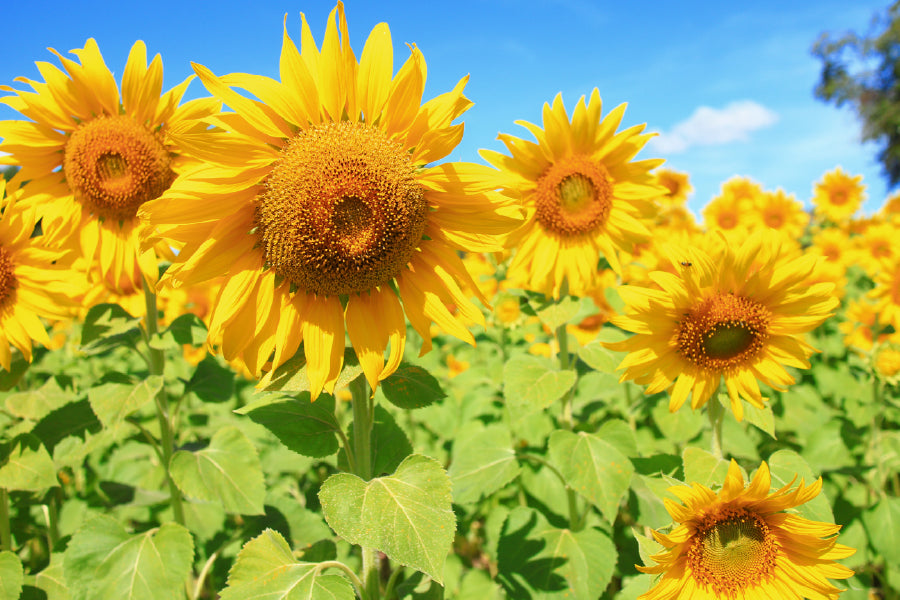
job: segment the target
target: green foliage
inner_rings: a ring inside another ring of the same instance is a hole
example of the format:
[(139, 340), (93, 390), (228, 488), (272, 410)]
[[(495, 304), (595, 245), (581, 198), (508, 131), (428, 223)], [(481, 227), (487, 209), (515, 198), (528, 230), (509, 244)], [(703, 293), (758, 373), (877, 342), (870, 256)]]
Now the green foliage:
[(14, 439), (2, 450), (3, 460), (0, 469), (0, 487), (8, 490), (29, 491), (38, 491), (58, 485), (54, 464), (50, 456), (37, 437), (30, 434), (21, 434)]
[(401, 363), (397, 370), (382, 382), (381, 388), (385, 396), (392, 404), (405, 409), (412, 409), (425, 407), (445, 397), (444, 393), (437, 379), (426, 370), (418, 366), (407, 363)]
[(0, 554), (0, 600), (17, 600), (19, 599), (24, 581), (24, 575), (21, 561), (17, 555), (9, 551), (2, 551)]
[(287, 448), (304, 456), (317, 457), (324, 457), (332, 455), (338, 450), (339, 444), (337, 434), (341, 429), (334, 412), (335, 407), (334, 398), (327, 394), (320, 395), (315, 402), (310, 402), (310, 395), (308, 391), (299, 394), (296, 398), (278, 396), (274, 396), (240, 409), (239, 413), (246, 414), (254, 421), (270, 430)]

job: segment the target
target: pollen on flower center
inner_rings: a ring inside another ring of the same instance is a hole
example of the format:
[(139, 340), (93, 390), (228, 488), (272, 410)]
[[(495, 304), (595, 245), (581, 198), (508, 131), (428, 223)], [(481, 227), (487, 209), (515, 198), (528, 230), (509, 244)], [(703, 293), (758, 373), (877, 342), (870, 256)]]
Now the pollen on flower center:
[(134, 217), (140, 205), (161, 195), (174, 181), (175, 175), (171, 168), (171, 156), (162, 143), (161, 136), (126, 115), (97, 117), (80, 125), (71, 135), (65, 147), (63, 165), (66, 180), (76, 199), (104, 218), (127, 219)]
[(603, 164), (581, 155), (574, 155), (554, 162), (537, 181), (535, 193), (536, 218), (546, 231), (565, 237), (588, 234), (599, 230), (606, 224), (612, 207), (613, 187), (609, 174)]
[(14, 263), (10, 254), (7, 250), (0, 246), (0, 308), (3, 304), (12, 293), (15, 287), (16, 281), (14, 269)]
[(778, 548), (775, 537), (763, 519), (746, 509), (726, 506), (705, 517), (699, 525), (687, 553), (687, 561), (695, 581), (713, 592), (718, 597), (736, 598), (745, 590), (766, 581), (775, 571)]
[(754, 357), (763, 348), (768, 336), (768, 328), (771, 316), (770, 311), (756, 301), (728, 293), (721, 293), (705, 299), (695, 308), (685, 315), (677, 330), (677, 341), (680, 351), (686, 358), (702, 368), (718, 372), (739, 364)]
[(344, 295), (369, 290), (392, 279), (409, 260), (425, 229), (427, 208), (423, 190), (415, 176), (415, 167), (401, 145), (388, 139), (380, 130), (364, 124), (344, 121), (313, 127), (299, 135), (288, 143), (266, 182), (264, 191), (257, 197), (256, 227), (267, 265), (299, 289), (322, 295)]

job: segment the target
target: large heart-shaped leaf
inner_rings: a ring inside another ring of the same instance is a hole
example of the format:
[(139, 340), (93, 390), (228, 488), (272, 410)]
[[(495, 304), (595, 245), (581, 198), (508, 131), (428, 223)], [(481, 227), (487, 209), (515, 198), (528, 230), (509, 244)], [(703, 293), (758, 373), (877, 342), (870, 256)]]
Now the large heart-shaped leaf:
[(340, 425), (335, 416), (335, 402), (333, 396), (322, 393), (315, 402), (311, 402), (309, 392), (302, 392), (295, 398), (286, 397), (278, 398), (273, 403), (267, 400), (238, 410), (239, 414), (246, 414), (255, 422), (267, 428), (289, 449), (302, 455), (319, 458), (329, 456), (337, 452), (339, 445), (337, 434), (340, 430)]
[(449, 472), (453, 485), (454, 500), (461, 504), (478, 501), (482, 497), (494, 493), (518, 476), (520, 468), (513, 449), (509, 429), (503, 425), (495, 424), (487, 427), (478, 433), (465, 438), (457, 438), (454, 445), (453, 458)]
[(421, 455), (411, 455), (404, 460), (393, 474), (366, 482), (354, 475), (347, 473), (338, 473), (327, 479), (320, 489), (319, 496), (326, 520), (335, 532), (350, 543), (382, 551), (392, 560), (422, 571), (442, 584), (443, 567), (455, 534), (455, 516), (452, 510), (450, 479), (437, 460)]

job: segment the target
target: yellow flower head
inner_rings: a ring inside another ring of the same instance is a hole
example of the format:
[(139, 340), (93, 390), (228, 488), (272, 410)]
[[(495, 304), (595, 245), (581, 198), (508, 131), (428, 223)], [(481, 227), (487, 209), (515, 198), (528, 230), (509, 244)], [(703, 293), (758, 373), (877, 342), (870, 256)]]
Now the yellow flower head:
[(716, 391), (724, 378), (736, 419), (744, 418), (741, 398), (762, 409), (763, 403), (758, 380), (779, 389), (795, 381), (784, 367), (810, 368), (807, 359), (814, 350), (801, 339), (802, 334), (818, 326), (839, 305), (831, 283), (808, 283), (817, 258), (809, 254), (798, 256), (796, 247), (775, 231), (758, 231), (738, 247), (721, 240), (718, 249), (708, 253), (695, 246), (671, 246), (667, 253), (676, 273), (657, 271), (650, 276), (659, 289), (623, 285), (618, 291), (626, 303), (625, 316), (613, 317), (612, 323), (637, 335), (608, 347), (629, 352), (618, 368), (624, 370), (621, 380), (632, 379), (646, 387), (650, 395), (670, 388), (670, 411), (677, 411), (690, 395), (692, 409), (701, 408)]
[(32, 358), (32, 342), (36, 341), (49, 348), (51, 343), (41, 318), (64, 319), (71, 316), (80, 303), (87, 284), (83, 276), (65, 266), (65, 256), (60, 251), (44, 247), (44, 236), (32, 237), (38, 219), (35, 210), (17, 199), (18, 193), (4, 199), (5, 181), (0, 177), (0, 368), (10, 371), (12, 359), (11, 347), (16, 347), (28, 363)]
[(706, 231), (720, 231), (731, 239), (739, 240), (744, 238), (749, 230), (751, 222), (748, 216), (752, 204), (751, 200), (724, 190), (721, 195), (714, 197), (704, 208), (702, 212), (703, 218), (703, 224)]
[(693, 187), (690, 183), (688, 173), (680, 172), (671, 169), (661, 168), (655, 171), (656, 180), (657, 184), (665, 188), (667, 191), (656, 198), (662, 205), (683, 206), (687, 201), (688, 197), (693, 191)]
[(502, 134), (498, 137), (509, 150), (510, 156), (482, 149), (481, 156), (503, 171), (507, 193), (523, 198), (527, 222), (510, 237), (510, 244), (517, 249), (510, 266), (509, 277), (529, 289), (558, 296), (565, 280), (570, 293), (579, 295), (594, 285), (599, 257), (604, 257), (617, 272), (622, 272), (616, 251), (630, 251), (633, 245), (649, 238), (650, 233), (645, 223), (654, 212), (653, 198), (665, 193), (666, 189), (655, 184), (651, 170), (663, 163), (661, 159), (632, 161), (653, 134), (642, 134), (645, 124), (616, 132), (624, 113), (625, 105), (620, 105), (601, 119), (601, 98), (595, 88), (587, 105), (583, 96), (569, 119), (560, 94), (543, 109), (543, 129), (531, 123), (517, 121), (535, 136), (537, 143)]
[(856, 550), (836, 542), (839, 525), (815, 521), (785, 511), (809, 502), (821, 492), (821, 479), (809, 485), (790, 483), (772, 492), (769, 467), (764, 461), (747, 486), (737, 463), (732, 460), (724, 483), (718, 493), (700, 483), (668, 488), (682, 503), (665, 499), (666, 508), (677, 525), (668, 533), (653, 531), (654, 538), (666, 549), (650, 558), (658, 564), (636, 567), (643, 572), (661, 575), (656, 584), (638, 600), (715, 600), (719, 599), (766, 600), (799, 600), (803, 598), (837, 599), (840, 592), (829, 580), (851, 578), (853, 571), (834, 561), (853, 555)]
[[(452, 123), (472, 104), (463, 94), (466, 77), (451, 91), (421, 105), (426, 73), (425, 61), (417, 47), (394, 76), (393, 45), (387, 24), (374, 27), (358, 61), (351, 47), (342, 3), (329, 16), (323, 43), (319, 49), (303, 16), (300, 52), (284, 28), (279, 80), (242, 73), (218, 76), (202, 65), (193, 67), (207, 89), (233, 110), (206, 120), (216, 131), (174, 131), (171, 136), (208, 163), (185, 174), (161, 197), (140, 209), (154, 237), (173, 241), (181, 250), (162, 281), (179, 287), (221, 276), (225, 278), (210, 319), (210, 340), (219, 341), (226, 361), (241, 360), (257, 377), (270, 358), (273, 371), (303, 346), (313, 399), (324, 389), (332, 390), (342, 367), (346, 332), (372, 387), (396, 370), (404, 354), (407, 319), (424, 340), (423, 353), (431, 348), (430, 323), (472, 344), (475, 340), (463, 322), (484, 323), (483, 314), (469, 299), (467, 291), (485, 301), (459, 257), (458, 250), (496, 251), (502, 248), (502, 237), (520, 222), (520, 211), (512, 200), (496, 193), (496, 170), (468, 163), (433, 164), (448, 155), (461, 139), (464, 125)], [(259, 101), (238, 93), (233, 87), (243, 88)], [(387, 365), (383, 353), (391, 346)]]
[(875, 371), (878, 377), (890, 384), (897, 385), (900, 381), (900, 346), (893, 344), (886, 344), (880, 346), (875, 353), (873, 361)]
[(818, 250), (825, 258), (829, 262), (836, 263), (846, 267), (852, 260), (848, 255), (847, 251), (851, 249), (851, 240), (846, 232), (838, 228), (830, 227), (821, 230), (814, 235), (812, 239), (812, 246)]
[(158, 278), (157, 254), (169, 252), (168, 246), (140, 249), (140, 224), (136, 214), (142, 203), (159, 197), (192, 161), (167, 134), (172, 128), (191, 129), (192, 119), (218, 111), (218, 103), (204, 98), (178, 106), (189, 80), (162, 95), (162, 63), (158, 54), (147, 66), (145, 45), (140, 40), (133, 45), (123, 74), (121, 93), (94, 40), (89, 38), (83, 49), (72, 50), (81, 63), (56, 53), (66, 72), (46, 62), (37, 63), (45, 82), (27, 81), (35, 92), (18, 91), (3, 85), (0, 89), (16, 93), (1, 100), (32, 121), (0, 121), (0, 153), (7, 152), (0, 162), (22, 167), (15, 180), (29, 182), (23, 189), (27, 202), (37, 205), (45, 234), (54, 241), (79, 245), (90, 269), (106, 281), (130, 287), (140, 286), (142, 277), (153, 284)]
[(875, 301), (875, 310), (878, 315), (878, 319), (881, 326), (890, 324), (900, 333), (900, 255), (896, 255), (891, 260), (882, 260), (875, 278), (875, 287), (867, 293), (868, 297)]
[(804, 209), (802, 203), (796, 200), (793, 194), (787, 194), (781, 188), (773, 192), (764, 192), (758, 195), (753, 205), (754, 225), (758, 227), (765, 227), (779, 231), (795, 239), (801, 238), (809, 221), (809, 215)]
[(862, 175), (852, 176), (843, 171), (840, 166), (822, 176), (822, 180), (815, 182), (812, 201), (815, 215), (821, 219), (825, 219), (834, 222), (841, 222), (850, 219), (862, 204), (865, 194), (865, 186), (862, 182)]
[(900, 236), (900, 223), (884, 222), (868, 226), (864, 233), (853, 238), (855, 252), (853, 254), (854, 262), (861, 265), (868, 274), (874, 278), (884, 269), (885, 263), (890, 263), (900, 259), (900, 250), (898, 250), (898, 236)]

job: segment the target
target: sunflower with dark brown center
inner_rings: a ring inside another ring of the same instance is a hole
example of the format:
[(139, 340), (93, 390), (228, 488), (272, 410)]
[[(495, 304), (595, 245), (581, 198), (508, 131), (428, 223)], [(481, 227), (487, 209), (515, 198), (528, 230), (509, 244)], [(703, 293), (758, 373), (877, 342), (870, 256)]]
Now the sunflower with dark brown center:
[[(464, 322), (483, 323), (483, 315), (468, 297), (472, 294), (484, 301), (457, 251), (500, 251), (504, 235), (522, 221), (514, 201), (496, 192), (498, 175), (488, 167), (459, 162), (438, 164), (460, 141), (463, 125), (452, 123), (472, 104), (463, 96), (464, 79), (450, 92), (421, 104), (426, 70), (421, 52), (414, 45), (409, 59), (394, 76), (391, 34), (385, 23), (375, 27), (358, 60), (350, 45), (342, 3), (330, 15), (322, 48), (318, 48), (303, 17), (303, 43), (300, 53), (284, 27), (280, 80), (245, 74), (218, 76), (199, 64), (193, 67), (208, 90), (234, 111), (207, 120), (219, 129), (197, 136), (174, 133), (169, 136), (209, 164), (182, 176), (158, 199), (145, 203), (138, 211), (151, 228), (153, 238), (167, 239), (182, 249), (162, 280), (178, 287), (222, 276), (224, 284), (212, 311), (209, 336), (228, 360), (238, 360), (257, 376), (271, 359), (270, 375), (303, 345), (312, 396), (332, 390), (343, 364), (346, 334), (372, 387), (396, 370), (404, 353), (407, 319), (424, 340), (423, 352), (431, 348), (431, 323), (464, 340), (475, 343)], [(244, 89), (260, 102), (238, 93), (233, 87)]]
[(526, 211), (526, 222), (510, 236), (510, 243), (516, 250), (509, 268), (509, 278), (519, 286), (557, 296), (566, 280), (568, 292), (583, 295), (598, 284), (598, 264), (601, 257), (605, 258), (617, 273), (622, 273), (617, 253), (633, 251), (634, 246), (650, 238), (648, 226), (654, 211), (653, 199), (667, 193), (667, 188), (658, 184), (651, 170), (663, 163), (661, 159), (633, 160), (653, 134), (643, 134), (644, 124), (616, 132), (623, 116), (626, 105), (620, 105), (601, 119), (601, 98), (595, 88), (587, 105), (583, 96), (569, 119), (560, 94), (543, 111), (543, 128), (520, 121), (537, 138), (537, 143), (502, 134), (498, 137), (506, 145), (509, 155), (487, 150), (480, 151), (483, 158), (502, 171), (503, 185), (507, 192), (523, 199)]
[(88, 39), (84, 48), (71, 51), (79, 60), (73, 60), (56, 53), (64, 70), (47, 63), (41, 66), (47, 82), (30, 82), (35, 92), (9, 90), (16, 93), (3, 99), (30, 120), (0, 122), (0, 152), (7, 152), (6, 163), (20, 166), (15, 182), (28, 181), (22, 201), (36, 207), (48, 242), (80, 248), (92, 277), (96, 282), (120, 282), (127, 288), (141, 288), (143, 279), (154, 285), (158, 276), (158, 257), (172, 258), (172, 250), (164, 243), (142, 249), (138, 208), (145, 202), (159, 197), (170, 186), (179, 172), (199, 163), (186, 155), (166, 134), (173, 128), (183, 132), (196, 131), (191, 119), (211, 114), (219, 108), (219, 103), (208, 99), (197, 100), (178, 106), (188, 81), (162, 94), (162, 63), (158, 54), (148, 66), (144, 42), (137, 41), (132, 48), (121, 80), (121, 93), (94, 40)]
[(772, 492), (769, 466), (764, 461), (747, 487), (736, 461), (732, 460), (724, 483), (718, 493), (699, 483), (668, 488), (682, 503), (665, 499), (666, 508), (677, 525), (667, 533), (653, 531), (654, 538), (665, 547), (664, 551), (649, 557), (658, 564), (651, 566), (636, 566), (641, 572), (662, 575), (639, 600), (799, 600), (803, 598), (836, 598), (842, 592), (828, 580), (849, 578), (854, 572), (834, 561), (853, 555), (856, 550), (837, 543), (838, 525), (810, 520), (799, 514), (784, 512), (807, 503), (821, 492), (821, 479), (806, 487), (803, 481), (794, 488), (793, 481)]
[(784, 367), (810, 368), (807, 360), (814, 350), (802, 340), (802, 334), (817, 327), (840, 303), (833, 293), (834, 284), (810, 282), (817, 258), (812, 252), (799, 256), (789, 240), (771, 229), (755, 233), (738, 247), (721, 239), (709, 254), (695, 246), (671, 246), (666, 252), (675, 272), (652, 272), (651, 279), (659, 288), (625, 286), (619, 290), (626, 303), (625, 315), (612, 318), (614, 324), (637, 335), (608, 347), (629, 352), (618, 368), (625, 369), (621, 379), (646, 384), (648, 395), (670, 388), (670, 410), (677, 411), (690, 396), (692, 409), (702, 407), (717, 390), (723, 378), (736, 419), (743, 420), (742, 399), (761, 409), (764, 405), (758, 381), (780, 390), (794, 381)]

